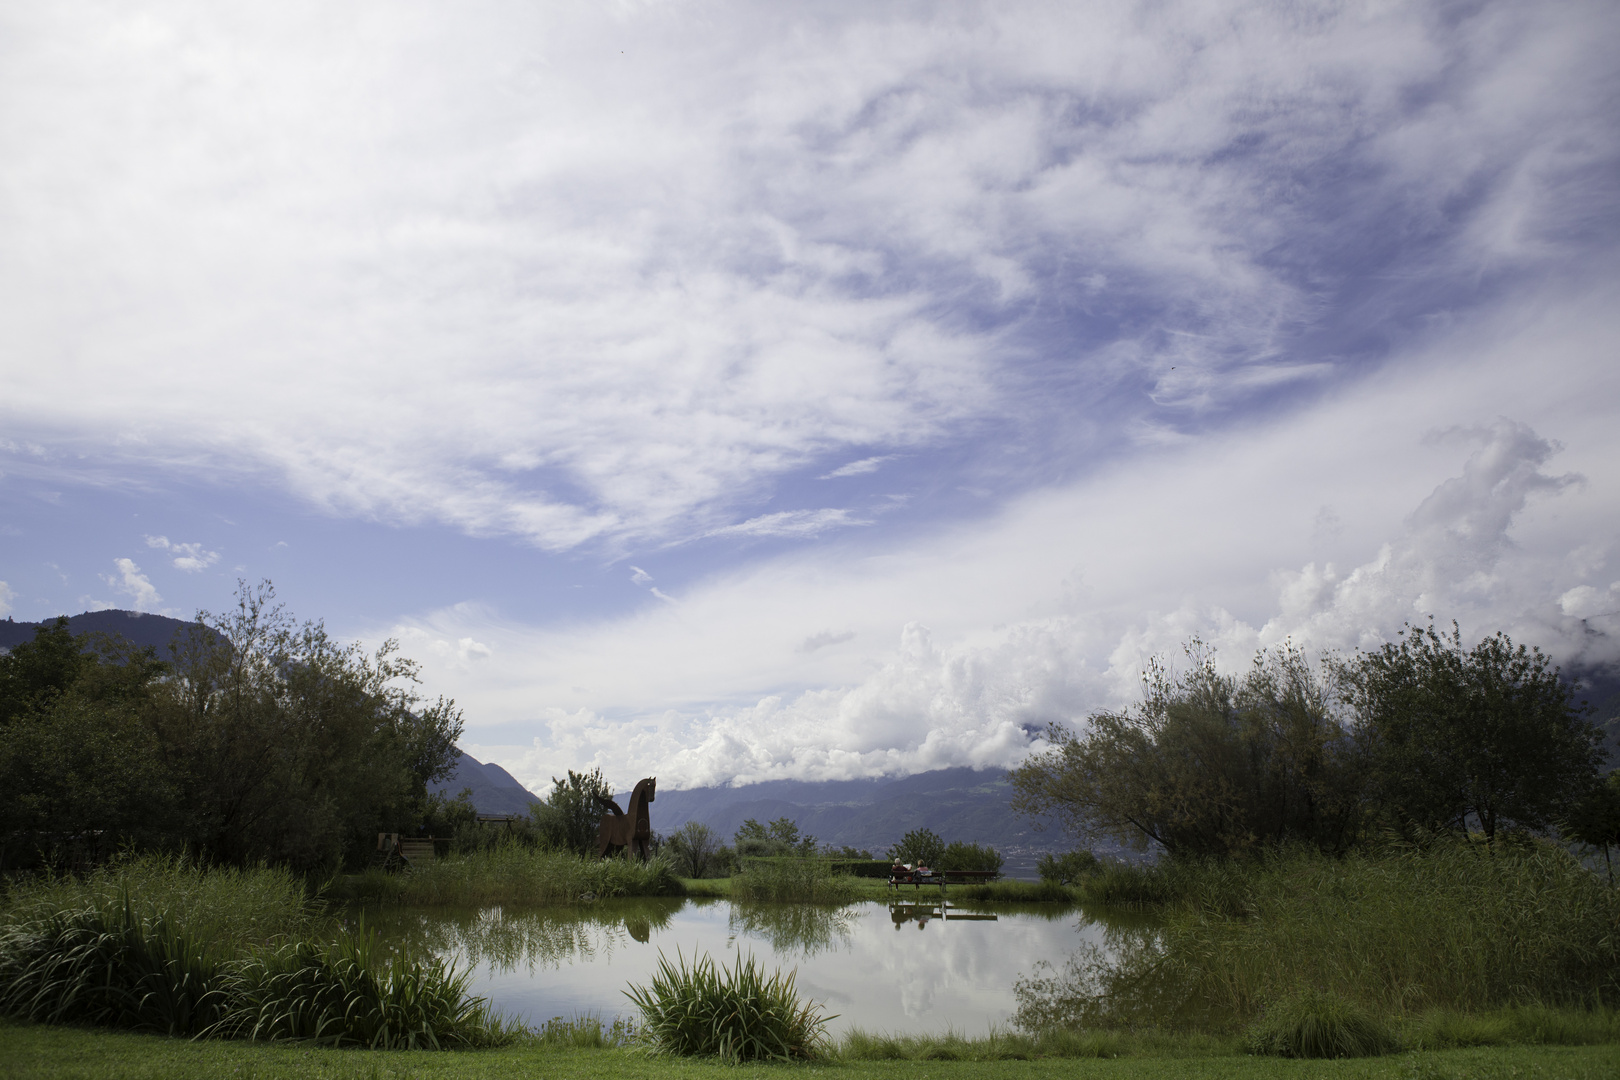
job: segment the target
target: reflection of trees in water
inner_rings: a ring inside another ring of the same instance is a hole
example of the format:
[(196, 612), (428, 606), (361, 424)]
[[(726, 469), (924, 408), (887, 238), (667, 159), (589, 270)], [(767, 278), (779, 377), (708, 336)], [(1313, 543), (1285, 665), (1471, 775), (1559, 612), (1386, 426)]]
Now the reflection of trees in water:
[(441, 956), (459, 955), (465, 964), (486, 964), (500, 972), (542, 966), (555, 968), (575, 960), (590, 960), (624, 946), (630, 940), (647, 943), (653, 931), (668, 927), (682, 900), (649, 900), (605, 902), (582, 907), (524, 909), (503, 906), (478, 909), (387, 910), (366, 916), (368, 924), (376, 926), (387, 943)]
[(797, 952), (805, 959), (849, 943), (857, 915), (852, 908), (793, 904), (741, 904), (733, 903), (729, 919), (729, 931), (765, 939), (778, 954)]
[(1101, 930), (1102, 942), (1087, 941), (1058, 968), (1044, 959), (1013, 985), (1017, 1006), (1014, 1025), (1030, 1032), (1051, 1027), (1161, 1026), (1186, 1021), (1196, 1005), (1186, 992), (1186, 958), (1169, 954), (1155, 917), (1134, 912), (1084, 911), (1079, 927)]

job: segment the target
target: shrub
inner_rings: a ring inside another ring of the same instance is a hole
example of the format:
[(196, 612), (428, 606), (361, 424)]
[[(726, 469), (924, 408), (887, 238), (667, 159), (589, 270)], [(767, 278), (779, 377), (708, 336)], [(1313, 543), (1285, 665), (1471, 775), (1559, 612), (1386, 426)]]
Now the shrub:
[(945, 848), (939, 859), (937, 868), (943, 870), (999, 872), (1005, 860), (993, 847), (956, 841), (952, 841)]
[(947, 847), (942, 838), (930, 830), (924, 828), (908, 831), (900, 842), (888, 849), (887, 858), (892, 862), (899, 862), (915, 865), (926, 865), (937, 869)]
[(1273, 1004), (1250, 1029), (1247, 1046), (1251, 1053), (1296, 1058), (1340, 1058), (1376, 1056), (1392, 1052), (1398, 1047), (1395, 1035), (1358, 1005), (1330, 992), (1308, 989), (1288, 996)]
[(795, 986), (795, 973), (764, 975), (752, 956), (738, 956), (733, 968), (718, 967), (707, 954), (694, 959), (690, 969), (679, 952), (674, 966), (661, 954), (649, 988), (635, 985), (625, 992), (641, 1012), (644, 1032), (660, 1051), (687, 1056), (714, 1055), (733, 1062), (763, 1059), (803, 1059), (819, 1056), (826, 1047), (825, 1025), (829, 1019), (814, 1002), (800, 1002)]
[(1099, 860), (1090, 850), (1078, 849), (1061, 855), (1043, 854), (1036, 865), (1041, 879), (1063, 885), (1074, 883), (1095, 872), (1100, 868)]

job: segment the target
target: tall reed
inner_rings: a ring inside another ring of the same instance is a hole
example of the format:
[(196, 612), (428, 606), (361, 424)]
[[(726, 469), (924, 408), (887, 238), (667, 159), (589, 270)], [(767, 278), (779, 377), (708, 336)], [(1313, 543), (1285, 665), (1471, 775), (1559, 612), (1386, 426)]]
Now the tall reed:
[(1335, 859), (1310, 852), (1290, 852), (1255, 861), (1180, 866), (1165, 875), (1177, 900), (1164, 906), (1161, 929), (1120, 942), (1112, 956), (1082, 951), (1060, 972), (1049, 969), (1019, 983), (1019, 1024), (1034, 1027), (1055, 1023), (1109, 1024), (1236, 1025), (1259, 1014), (1264, 1003), (1309, 990), (1329, 991), (1378, 1015), (1406, 1015), (1438, 1007), (1473, 1010), (1518, 1003), (1572, 1004), (1620, 1001), (1620, 897), (1558, 847), (1537, 845), (1517, 850), (1449, 842)]
[(427, 906), (562, 903), (613, 897), (683, 895), (684, 889), (667, 860), (657, 856), (645, 863), (625, 858), (594, 859), (563, 852), (506, 843), (426, 863), (403, 874), (362, 877), (353, 898)]
[(825, 860), (805, 859), (801, 860), (757, 860), (748, 862), (731, 880), (730, 897), (738, 901), (841, 904), (853, 901), (859, 891), (852, 876), (834, 872)]

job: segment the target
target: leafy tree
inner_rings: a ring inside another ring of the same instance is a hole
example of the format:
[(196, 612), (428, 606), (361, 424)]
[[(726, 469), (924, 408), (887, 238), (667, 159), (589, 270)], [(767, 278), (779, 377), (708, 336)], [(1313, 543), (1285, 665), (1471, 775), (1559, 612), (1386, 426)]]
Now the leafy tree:
[(928, 829), (923, 828), (908, 831), (900, 842), (890, 847), (886, 855), (889, 860), (914, 865), (926, 865), (938, 869), (946, 850), (946, 844), (940, 836)]
[(1603, 782), (1594, 785), (1585, 796), (1574, 805), (1561, 830), (1568, 838), (1602, 850), (1610, 883), (1614, 884), (1614, 873), (1610, 855), (1610, 847), (1620, 846), (1620, 770), (1610, 771)]
[(1042, 880), (1067, 885), (1078, 881), (1097, 871), (1102, 865), (1093, 852), (1085, 849), (1078, 849), (1058, 855), (1047, 853), (1042, 855), (1037, 864), (1037, 871)]
[(585, 774), (568, 770), (565, 780), (553, 777), (553, 788), (544, 803), (531, 805), (530, 815), (535, 828), (550, 846), (584, 855), (595, 855), (598, 832), (603, 814), (612, 812), (612, 790), (597, 767)]
[(1371, 756), (1375, 797), (1396, 825), (1431, 830), (1464, 830), (1475, 821), (1489, 842), (1507, 825), (1539, 831), (1565, 815), (1590, 788), (1599, 763), (1601, 736), (1574, 702), (1574, 688), (1539, 650), (1516, 645), (1503, 633), (1493, 634), (1467, 650), (1455, 622), (1450, 635), (1438, 633), (1433, 626), (1403, 629), (1400, 640), (1342, 665), (1346, 688)]
[(1003, 856), (992, 847), (952, 840), (944, 849), (937, 864), (938, 868), (944, 870), (999, 872), (1004, 862)]
[(1109, 836), (1141, 849), (1156, 843), (1173, 855), (1224, 855), (1288, 841), (1303, 841), (1328, 851), (1342, 850), (1355, 841), (1360, 826), (1362, 769), (1355, 741), (1332, 707), (1331, 678), (1317, 678), (1300, 651), (1288, 647), (1259, 654), (1241, 679), (1217, 672), (1212, 653), (1195, 640), (1186, 649), (1193, 666), (1177, 676), (1155, 661), (1144, 678), (1144, 702), (1132, 710), (1093, 713), (1083, 731), (1055, 724), (1046, 731), (1050, 747), (1011, 773), (1014, 811), (1037, 818), (1055, 813), (1074, 836)]
[(666, 846), (679, 873), (690, 878), (704, 878), (715, 867), (721, 846), (719, 834), (707, 825), (694, 821), (689, 821), (666, 839)]
[(734, 843), (738, 857), (777, 857), (791, 855), (806, 857), (815, 855), (817, 848), (815, 837), (801, 833), (795, 821), (784, 816), (764, 825), (753, 819), (746, 819), (734, 835)]

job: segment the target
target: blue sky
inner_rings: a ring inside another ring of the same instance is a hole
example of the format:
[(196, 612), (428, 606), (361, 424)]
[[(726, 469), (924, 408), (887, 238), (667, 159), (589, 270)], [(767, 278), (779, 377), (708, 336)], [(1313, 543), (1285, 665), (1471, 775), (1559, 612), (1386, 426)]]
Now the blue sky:
[(1619, 339), (1620, 16), (1612, 4), (1058, 4), (388, 3), (236, 9), (205, 4), (15, 6), (0, 14), (0, 611), (25, 620), (109, 605), (179, 614), (228, 607), (236, 579), (271, 579), (292, 611), (372, 644), (392, 635), (466, 711), (468, 748), (529, 782), (597, 763), (619, 784), (654, 771), (670, 786), (784, 777), (829, 778), (1017, 762), (1042, 724), (1131, 700), (1143, 663), (1199, 633), (1232, 665), (1286, 639), (1318, 652), (1367, 646), (1430, 614), (1477, 634), (1502, 627), (1576, 665), (1615, 663), (1620, 602)]

